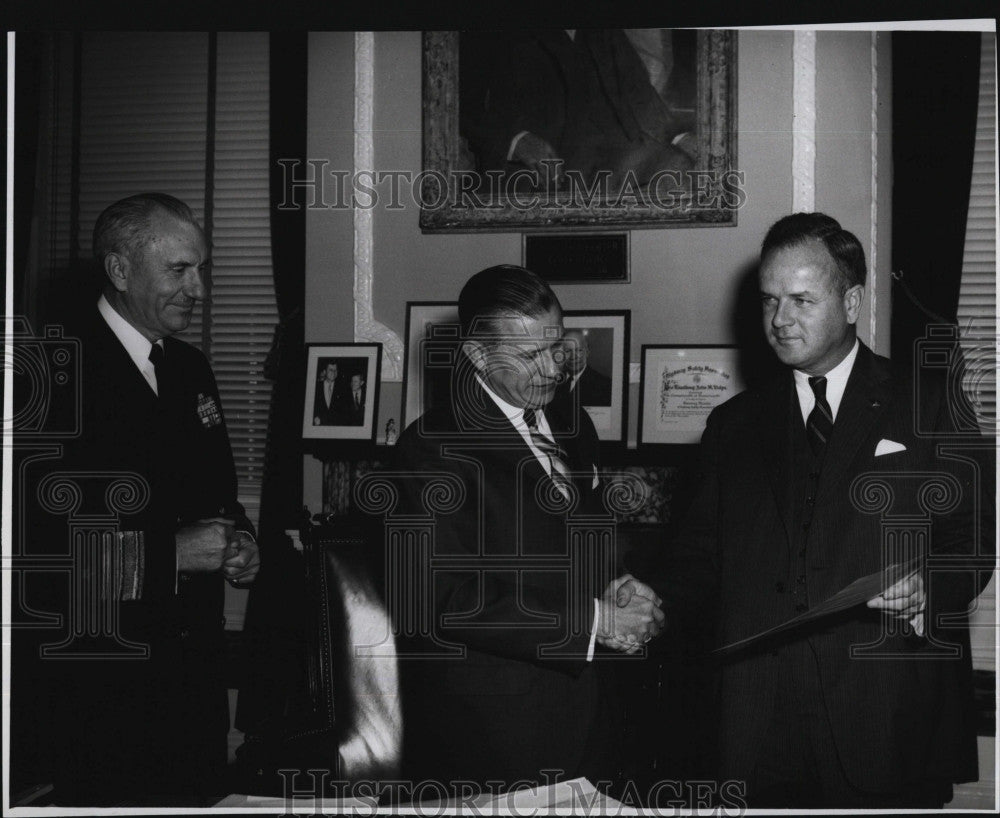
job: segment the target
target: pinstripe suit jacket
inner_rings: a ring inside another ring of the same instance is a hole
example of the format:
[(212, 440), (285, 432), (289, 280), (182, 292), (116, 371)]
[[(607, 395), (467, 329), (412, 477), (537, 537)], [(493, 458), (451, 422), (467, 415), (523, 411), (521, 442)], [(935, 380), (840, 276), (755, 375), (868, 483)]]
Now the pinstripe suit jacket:
[[(892, 791), (927, 775), (959, 783), (977, 777), (975, 733), (972, 725), (969, 634), (963, 615), (969, 603), (989, 579), (989, 569), (977, 572), (972, 568), (992, 561), (992, 461), (987, 464), (982, 443), (966, 440), (951, 455), (941, 449), (954, 425), (943, 388), (893, 373), (890, 362), (861, 346), (846, 389), (816, 489), (814, 517), (805, 540), (806, 584), (810, 606), (824, 600), (855, 579), (881, 569), (893, 532), (906, 529), (919, 540), (927, 532), (927, 631), (924, 639), (911, 634), (886, 635), (884, 615), (860, 606), (786, 637), (808, 640), (817, 658), (825, 706), (846, 774), (854, 786), (871, 791)], [(664, 587), (668, 618), (694, 628), (706, 611), (713, 611), (716, 644), (724, 645), (793, 617), (790, 586), (794, 556), (804, 539), (793, 528), (797, 493), (792, 458), (793, 434), (801, 434), (803, 424), (790, 371), (768, 387), (744, 392), (716, 409), (710, 416), (702, 442), (700, 485), (691, 509), (670, 549), (670, 569)], [(722, 665), (719, 710), (721, 777), (743, 780), (751, 776), (772, 709), (775, 683), (783, 669), (771, 645), (735, 657)], [(904, 444), (906, 450), (875, 457), (877, 445), (884, 439)], [(975, 522), (988, 525), (978, 537)], [(947, 613), (958, 614), (948, 622), (938, 618)]]
[[(396, 604), (397, 626), (403, 634), (400, 673), (403, 700), (404, 775), (415, 779), (546, 782), (542, 770), (561, 771), (561, 776), (613, 776), (617, 759), (609, 741), (620, 721), (609, 709), (602, 662), (586, 662), (593, 603), (612, 576), (610, 565), (592, 566), (593, 572), (578, 571), (580, 564), (571, 560), (571, 519), (586, 525), (586, 514), (601, 514), (600, 499), (594, 488), (597, 437), (587, 415), (581, 412), (581, 428), (574, 428), (554, 409), (545, 409), (548, 422), (567, 455), (577, 489), (577, 502), (570, 511), (546, 487), (545, 471), (513, 426), (478, 385), (472, 384), (456, 403), (432, 410), (405, 429), (395, 450), (402, 499), (397, 512), (433, 526), (429, 548), (416, 551), (407, 588), (412, 597), (405, 611)], [(422, 633), (398, 618), (407, 611), (423, 610), (429, 630)], [(453, 505), (443, 498), (447, 492), (427, 490), (442, 475), (454, 481)]]

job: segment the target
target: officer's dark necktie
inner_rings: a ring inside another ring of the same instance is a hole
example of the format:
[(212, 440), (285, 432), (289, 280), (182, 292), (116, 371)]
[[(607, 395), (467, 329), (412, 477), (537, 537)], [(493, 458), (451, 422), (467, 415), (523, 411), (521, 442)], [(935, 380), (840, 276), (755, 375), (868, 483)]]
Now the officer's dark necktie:
[(815, 457), (821, 457), (833, 430), (834, 422), (832, 411), (826, 398), (827, 379), (823, 377), (810, 377), (808, 381), (815, 397), (815, 405), (808, 417), (806, 425), (809, 442)]
[(164, 361), (165, 356), (163, 348), (158, 344), (154, 342), (148, 357), (153, 364), (156, 380), (157, 390), (157, 395), (162, 398), (167, 390), (167, 383), (166, 367)]
[(550, 477), (563, 494), (568, 497), (572, 492), (571, 481), (566, 452), (557, 444), (545, 436), (538, 428), (538, 420), (536, 410), (527, 407), (524, 411), (524, 419), (529, 431), (532, 444), (547, 458), (550, 465)]

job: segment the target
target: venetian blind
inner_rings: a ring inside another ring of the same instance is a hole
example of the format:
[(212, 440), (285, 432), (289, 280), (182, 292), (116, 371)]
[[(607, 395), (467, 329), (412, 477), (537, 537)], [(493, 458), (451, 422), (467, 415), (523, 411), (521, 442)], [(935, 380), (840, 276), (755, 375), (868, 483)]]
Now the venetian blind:
[(269, 208), (269, 38), (266, 32), (224, 33), (218, 34), (213, 211), (213, 267), (211, 300), (210, 357), (218, 381), (243, 492), (252, 487), (254, 495), (259, 497), (270, 399), (271, 383), (263, 377), (263, 367), (278, 319), (272, 274)]
[[(980, 79), (976, 139), (958, 312), (958, 317), (967, 369), (964, 386), (971, 399), (984, 432), (992, 435), (995, 428), (996, 406), (996, 49), (995, 34), (982, 34)], [(974, 669), (994, 671), (996, 662), (995, 641), (996, 578), (995, 573), (985, 590), (972, 605), (970, 616), (971, 650)], [(984, 532), (983, 536), (992, 537), (994, 532)]]
[[(79, 225), (76, 250), (82, 258), (91, 254), (92, 230), (99, 213), (113, 201), (139, 192), (156, 191), (172, 194), (189, 205), (199, 223), (204, 223), (205, 185), (205, 153), (207, 140), (208, 38), (206, 33), (95, 32), (82, 35), (80, 92)], [(201, 347), (201, 308), (196, 308), (190, 327), (180, 338)]]
[(154, 189), (183, 199), (211, 232), (213, 267), (210, 295), (180, 338), (201, 348), (214, 366), (233, 447), (242, 498), (254, 507), (259, 496), (270, 389), (261, 372), (277, 316), (271, 273), (268, 183), (268, 37), (266, 33), (226, 33), (217, 35), (213, 83), (209, 34), (191, 32), (84, 33), (81, 56), (80, 189), (80, 253), (90, 253), (90, 234), (101, 210), (116, 199)]
[(996, 39), (994, 33), (983, 33), (982, 38), (979, 98), (975, 149), (958, 312), (958, 317), (968, 369), (964, 385), (973, 401), (984, 432), (994, 432), (996, 416), (996, 154)]

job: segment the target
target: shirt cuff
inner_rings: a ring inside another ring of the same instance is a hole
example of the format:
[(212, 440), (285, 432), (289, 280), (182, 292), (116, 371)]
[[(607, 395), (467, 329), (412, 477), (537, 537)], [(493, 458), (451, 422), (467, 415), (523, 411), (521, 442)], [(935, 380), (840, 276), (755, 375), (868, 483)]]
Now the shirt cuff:
[(591, 663), (594, 657), (597, 633), (600, 615), (600, 603), (598, 599), (594, 597), (594, 617), (592, 625), (586, 661)]
[(507, 153), (506, 159), (508, 162), (512, 160), (516, 147), (519, 142), (529, 131), (527, 130), (522, 130), (512, 138), (509, 149)]

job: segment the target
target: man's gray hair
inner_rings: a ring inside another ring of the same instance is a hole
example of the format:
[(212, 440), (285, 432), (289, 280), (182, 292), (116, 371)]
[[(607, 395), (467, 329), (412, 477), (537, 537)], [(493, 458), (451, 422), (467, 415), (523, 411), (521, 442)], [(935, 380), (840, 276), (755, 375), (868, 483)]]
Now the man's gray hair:
[(99, 263), (103, 264), (106, 257), (112, 253), (122, 254), (132, 259), (149, 238), (152, 216), (157, 210), (161, 210), (184, 221), (198, 226), (191, 209), (184, 202), (170, 195), (156, 192), (138, 194), (119, 200), (105, 209), (98, 218), (93, 231), (93, 253)]

